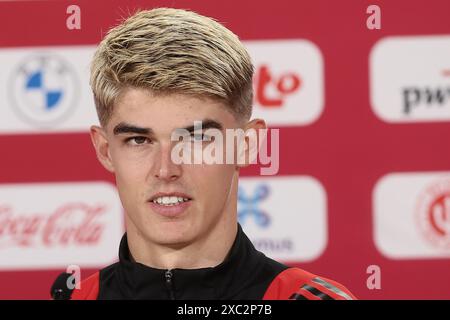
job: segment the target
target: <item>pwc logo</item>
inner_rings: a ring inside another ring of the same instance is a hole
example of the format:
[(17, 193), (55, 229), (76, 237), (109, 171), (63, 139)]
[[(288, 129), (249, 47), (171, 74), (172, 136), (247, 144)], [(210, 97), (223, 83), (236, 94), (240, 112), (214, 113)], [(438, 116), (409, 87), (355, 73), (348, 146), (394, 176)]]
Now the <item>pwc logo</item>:
[(408, 122), (421, 122), (450, 121), (450, 36), (409, 36), (405, 37), (386, 37), (375, 44), (370, 56), (370, 95), (371, 103), (374, 113), (381, 119), (387, 122), (397, 123)]
[(315, 260), (323, 253), (327, 244), (327, 198), (325, 190), (320, 182), (311, 176), (272, 176), (270, 177), (242, 177), (239, 182), (238, 197), (238, 221), (256, 248), (268, 256), (280, 261), (291, 262), (303, 262)]
[(392, 173), (381, 178), (375, 186), (373, 197), (374, 231), (375, 243), (379, 251), (386, 256), (393, 259), (409, 259), (450, 258), (450, 172), (437, 172), (423, 173), (415, 172), (413, 173)]
[(0, 185), (0, 256), (0, 269), (8, 270), (25, 269), (53, 269), (64, 268), (73, 264), (83, 267), (101, 267), (115, 261), (117, 257), (117, 248), (123, 233), (123, 210), (115, 188), (112, 184), (100, 182), (90, 183), (63, 183), (9, 184)]
[(254, 105), (253, 116), (264, 118), (272, 126), (294, 125), (298, 126), (307, 125), (317, 120), (323, 110), (324, 105), (323, 62), (320, 50), (309, 40), (291, 40), (246, 41), (245, 44), (251, 56), (255, 67), (254, 84)]

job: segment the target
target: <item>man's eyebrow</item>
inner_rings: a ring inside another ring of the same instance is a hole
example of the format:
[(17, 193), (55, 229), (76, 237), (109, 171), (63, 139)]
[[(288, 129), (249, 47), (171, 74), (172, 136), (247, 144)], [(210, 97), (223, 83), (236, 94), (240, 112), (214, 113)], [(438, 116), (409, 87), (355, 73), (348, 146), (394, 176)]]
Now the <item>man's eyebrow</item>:
[[(219, 130), (222, 130), (223, 128), (222, 124), (214, 120), (210, 119), (205, 119), (201, 121), (201, 124), (202, 130), (206, 129), (215, 128)], [(199, 129), (199, 127), (195, 125), (191, 125), (193, 126), (188, 126), (180, 129), (182, 130), (186, 130), (190, 132), (194, 132), (195, 130)]]
[(153, 134), (153, 130), (151, 128), (147, 128), (139, 127), (138, 126), (123, 122), (121, 122), (115, 126), (113, 130), (113, 135), (117, 135), (125, 133), (133, 133), (147, 135), (151, 135)]
[[(154, 131), (150, 128), (139, 127), (135, 125), (123, 122), (121, 122), (115, 126), (113, 130), (113, 134), (116, 135), (127, 133), (131, 133), (147, 135), (152, 135)], [(205, 119), (201, 121), (202, 129), (206, 129), (215, 128), (222, 131), (223, 128), (222, 124), (214, 120), (210, 119)], [(191, 125), (186, 127), (178, 129), (176, 130), (186, 130), (189, 132), (193, 132), (200, 128), (195, 125)]]

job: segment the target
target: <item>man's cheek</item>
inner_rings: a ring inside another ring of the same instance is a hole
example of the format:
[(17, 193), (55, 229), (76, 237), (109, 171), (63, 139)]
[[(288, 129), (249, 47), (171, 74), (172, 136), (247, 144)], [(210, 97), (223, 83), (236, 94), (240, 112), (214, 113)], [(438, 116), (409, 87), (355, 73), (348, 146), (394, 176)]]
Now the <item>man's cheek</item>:
[(134, 164), (127, 164), (123, 166), (120, 166), (116, 173), (116, 176), (119, 176), (122, 181), (126, 184), (133, 186), (134, 185), (145, 178), (145, 176), (143, 173), (143, 169), (141, 166)]

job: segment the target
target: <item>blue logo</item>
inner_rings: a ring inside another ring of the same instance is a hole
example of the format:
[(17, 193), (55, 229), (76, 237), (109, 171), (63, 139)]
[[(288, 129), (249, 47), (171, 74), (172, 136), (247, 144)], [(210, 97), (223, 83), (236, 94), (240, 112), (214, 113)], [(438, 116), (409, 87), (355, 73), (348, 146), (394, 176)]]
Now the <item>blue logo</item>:
[(73, 111), (79, 96), (78, 83), (75, 73), (70, 67), (70, 65), (60, 57), (53, 54), (41, 54), (27, 58), (18, 66), (11, 79), (10, 84), (11, 88), (10, 93), (13, 104), (14, 111), (24, 120), (38, 126), (45, 127), (57, 125)]
[(55, 107), (60, 102), (64, 92), (61, 88), (57, 88), (53, 90), (46, 87), (43, 82), (44, 70), (38, 70), (26, 76), (26, 80), (25, 89), (26, 93), (33, 91), (37, 91), (37, 93), (42, 95), (42, 107), (45, 109), (51, 109)]
[(253, 218), (257, 225), (264, 228), (269, 226), (270, 222), (270, 216), (263, 210), (258, 207), (259, 203), (260, 203), (269, 196), (270, 192), (268, 185), (265, 184), (261, 184), (256, 187), (254, 192), (252, 196), (247, 196), (243, 188), (239, 186), (238, 191), (238, 202), (240, 205), (238, 212), (238, 219), (241, 224), (245, 224), (247, 218)]

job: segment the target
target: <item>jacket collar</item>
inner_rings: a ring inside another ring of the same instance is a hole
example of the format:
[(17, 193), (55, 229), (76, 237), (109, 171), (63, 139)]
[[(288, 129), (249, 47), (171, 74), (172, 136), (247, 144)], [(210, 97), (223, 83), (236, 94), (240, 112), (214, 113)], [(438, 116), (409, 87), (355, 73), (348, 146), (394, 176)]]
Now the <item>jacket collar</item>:
[(230, 299), (249, 283), (253, 280), (258, 270), (263, 264), (264, 255), (255, 249), (239, 224), (237, 234), (232, 246), (224, 261), (217, 266), (197, 269), (171, 269), (171, 278), (168, 282), (167, 270), (149, 267), (131, 260), (128, 246), (126, 232), (122, 238), (119, 250), (119, 262), (117, 266), (118, 284), (124, 298), (131, 299)]

